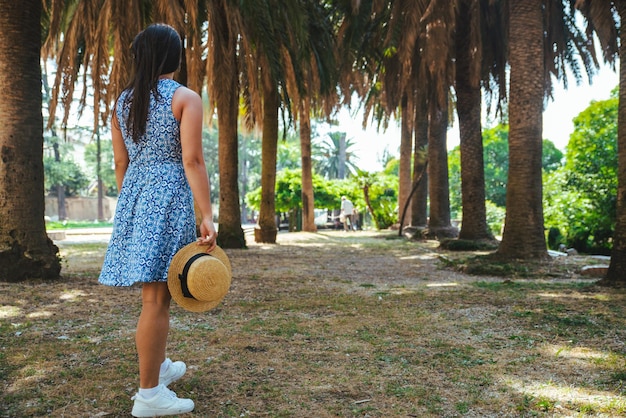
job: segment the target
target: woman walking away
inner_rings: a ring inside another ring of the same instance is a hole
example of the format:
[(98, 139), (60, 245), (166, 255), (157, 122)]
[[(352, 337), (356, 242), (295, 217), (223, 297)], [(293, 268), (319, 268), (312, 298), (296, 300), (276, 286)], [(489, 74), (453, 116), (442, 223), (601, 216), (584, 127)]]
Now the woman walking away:
[(117, 99), (111, 123), (117, 185), (120, 192), (115, 215), (113, 231), (99, 279), (100, 283), (112, 286), (130, 286), (136, 283), (142, 283), (142, 307), (136, 330), (136, 346), (139, 363), (139, 389), (133, 400), (132, 415), (136, 417), (162, 416), (191, 412), (194, 408), (194, 401), (180, 398), (166, 386), (185, 375), (186, 365), (181, 361), (172, 362), (166, 355), (166, 345), (169, 328), (169, 310), (171, 297), (167, 284), (168, 267), (175, 253), (184, 246), (196, 240), (196, 226), (194, 208), (194, 197), (201, 217), (199, 245), (206, 245), (207, 253), (215, 247), (217, 235), (212, 219), (209, 182), (202, 153), (202, 102), (199, 95), (174, 81), (173, 76), (180, 64), (182, 47), (179, 35), (171, 26), (156, 24), (148, 27), (137, 35), (132, 43), (133, 71), (130, 83)]

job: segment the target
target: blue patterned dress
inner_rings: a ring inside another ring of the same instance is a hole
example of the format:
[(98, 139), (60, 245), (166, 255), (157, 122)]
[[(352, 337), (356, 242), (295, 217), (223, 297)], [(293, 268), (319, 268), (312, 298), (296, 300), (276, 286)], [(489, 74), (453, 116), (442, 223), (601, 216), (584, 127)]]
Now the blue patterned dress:
[(105, 257), (99, 280), (102, 284), (114, 286), (129, 286), (139, 282), (167, 282), (167, 271), (173, 256), (180, 248), (196, 239), (195, 217), (192, 193), (183, 169), (179, 122), (175, 118), (172, 111), (172, 97), (181, 84), (169, 79), (161, 79), (158, 83), (159, 100), (151, 96), (146, 132), (137, 143), (133, 142), (126, 123), (129, 107), (124, 101), (129, 91), (124, 91), (117, 102), (116, 114), (130, 160), (119, 196), (115, 214), (113, 231)]

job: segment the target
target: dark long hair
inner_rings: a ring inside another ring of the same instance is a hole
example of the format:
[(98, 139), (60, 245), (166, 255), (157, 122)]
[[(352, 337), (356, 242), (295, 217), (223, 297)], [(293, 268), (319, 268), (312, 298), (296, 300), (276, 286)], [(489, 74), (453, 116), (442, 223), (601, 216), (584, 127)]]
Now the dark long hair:
[(127, 121), (127, 126), (131, 132), (134, 142), (138, 142), (140, 137), (145, 133), (151, 93), (158, 97), (157, 84), (160, 75), (176, 71), (180, 65), (182, 45), (180, 37), (172, 26), (161, 24), (152, 24), (137, 35), (132, 44), (133, 66), (133, 74), (127, 88), (132, 92), (126, 98), (126, 102), (130, 102), (130, 110)]

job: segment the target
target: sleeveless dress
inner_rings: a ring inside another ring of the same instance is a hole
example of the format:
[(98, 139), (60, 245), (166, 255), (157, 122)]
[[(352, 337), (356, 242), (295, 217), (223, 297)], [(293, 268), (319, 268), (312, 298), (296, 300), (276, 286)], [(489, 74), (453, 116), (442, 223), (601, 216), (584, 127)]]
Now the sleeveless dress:
[(180, 127), (172, 112), (172, 97), (181, 84), (169, 79), (159, 79), (157, 88), (160, 95), (151, 97), (145, 135), (135, 144), (126, 123), (129, 107), (125, 100), (130, 91), (124, 91), (118, 100), (115, 111), (129, 157), (129, 164), (124, 178), (115, 213), (113, 230), (99, 278), (101, 284), (113, 286), (130, 286), (138, 282), (166, 282), (169, 264), (177, 251), (187, 244), (196, 240), (196, 231), (193, 196), (183, 168), (180, 138)]

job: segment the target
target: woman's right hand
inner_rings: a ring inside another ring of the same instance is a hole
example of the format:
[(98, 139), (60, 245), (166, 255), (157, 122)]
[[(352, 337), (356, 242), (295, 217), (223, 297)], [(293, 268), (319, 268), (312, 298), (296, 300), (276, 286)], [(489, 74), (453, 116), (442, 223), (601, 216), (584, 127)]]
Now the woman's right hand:
[(217, 234), (215, 226), (211, 218), (203, 218), (203, 219), (200, 225), (200, 233), (201, 235), (198, 239), (198, 245), (209, 245), (206, 251), (207, 253), (211, 251), (216, 247), (217, 243)]

